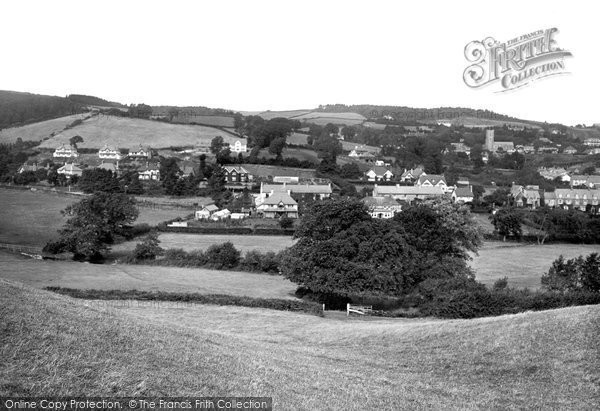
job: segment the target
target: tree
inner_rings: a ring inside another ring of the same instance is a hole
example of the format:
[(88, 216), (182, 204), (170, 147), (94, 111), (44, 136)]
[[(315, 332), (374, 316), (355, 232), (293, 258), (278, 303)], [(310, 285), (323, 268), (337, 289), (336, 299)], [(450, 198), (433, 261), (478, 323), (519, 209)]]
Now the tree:
[(269, 153), (274, 154), (278, 157), (276, 158), (281, 158), (282, 154), (282, 152), (286, 144), (286, 142), (285, 138), (281, 137), (276, 137), (278, 138), (273, 139), (269, 147)]
[(210, 151), (216, 156), (225, 146), (224, 140), (222, 136), (216, 136), (211, 140)]
[(503, 241), (506, 241), (506, 236), (512, 235), (518, 238), (522, 237), (521, 219), (517, 211), (510, 208), (504, 208), (497, 211), (489, 217), (496, 231), (503, 236)]
[(143, 242), (137, 244), (134, 251), (134, 255), (135, 259), (140, 260), (154, 260), (157, 256), (161, 255), (164, 251), (160, 246), (160, 241), (158, 238), (158, 233), (155, 231), (151, 231), (145, 238)]
[(338, 139), (331, 136), (328, 132), (323, 132), (313, 143), (313, 147), (318, 153), (321, 158), (328, 160), (335, 163), (337, 156), (342, 153), (342, 146)]
[(174, 191), (181, 172), (177, 163), (177, 158), (171, 157), (167, 158), (161, 158), (160, 163), (160, 167), (159, 171), (163, 186), (167, 194), (172, 195)]
[[(582, 261), (578, 261), (578, 259), (574, 259), (565, 260), (561, 254), (553, 263), (547, 274), (543, 275), (541, 279), (541, 283), (543, 287), (551, 291), (557, 291), (561, 292), (572, 291), (577, 291), (580, 287), (580, 279), (579, 266)], [(581, 255), (579, 259), (582, 259)]]
[(346, 126), (341, 130), (342, 136), (343, 136), (345, 140), (352, 140), (356, 135), (356, 128), (353, 126)]
[(484, 201), (490, 205), (501, 206), (508, 204), (510, 194), (510, 190), (503, 188), (499, 188), (492, 193), (483, 197)]
[(174, 118), (178, 117), (179, 115), (179, 109), (176, 107), (172, 107), (168, 110), (169, 120), (171, 122), (172, 122)]
[(116, 175), (111, 172), (113, 171), (97, 168), (83, 170), (82, 175), (79, 181), (79, 186), (82, 191), (86, 193), (92, 193), (97, 191), (110, 192), (118, 192), (122, 190)]
[(282, 229), (288, 229), (293, 227), (294, 223), (294, 219), (291, 218), (287, 216), (283, 216), (283, 217), (279, 219), (279, 224)]
[(76, 148), (77, 148), (77, 144), (80, 143), (84, 142), (83, 138), (77, 134), (69, 139), (70, 145)]
[(350, 179), (354, 179), (358, 178), (362, 176), (362, 174), (359, 167), (356, 163), (345, 163), (340, 169), (340, 176), (343, 178)]
[(133, 199), (124, 194), (116, 193), (96, 192), (91, 196), (66, 208), (63, 213), (69, 217), (60, 233), (59, 243), (61, 251), (68, 251), (74, 253), (74, 259), (100, 260), (108, 249), (107, 245), (112, 244), (116, 235), (127, 235), (127, 226), (137, 218), (138, 212)]

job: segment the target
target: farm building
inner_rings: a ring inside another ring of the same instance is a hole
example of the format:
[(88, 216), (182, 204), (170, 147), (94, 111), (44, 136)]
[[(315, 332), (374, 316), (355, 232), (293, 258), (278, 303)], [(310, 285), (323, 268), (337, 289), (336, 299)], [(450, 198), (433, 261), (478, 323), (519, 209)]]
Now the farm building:
[(213, 214), (219, 210), (219, 209), (216, 205), (212, 204), (204, 206), (203, 205), (202, 209), (195, 212), (195, 219), (198, 220), (209, 219)]

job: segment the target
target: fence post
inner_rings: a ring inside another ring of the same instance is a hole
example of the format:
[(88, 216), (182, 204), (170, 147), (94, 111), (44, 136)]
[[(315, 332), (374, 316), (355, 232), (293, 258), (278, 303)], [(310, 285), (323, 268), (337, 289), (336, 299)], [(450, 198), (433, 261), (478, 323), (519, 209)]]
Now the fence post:
[(347, 316), (349, 316), (350, 308), (350, 303), (347, 303)]
[(323, 304), (323, 313), (325, 310), (325, 304)]

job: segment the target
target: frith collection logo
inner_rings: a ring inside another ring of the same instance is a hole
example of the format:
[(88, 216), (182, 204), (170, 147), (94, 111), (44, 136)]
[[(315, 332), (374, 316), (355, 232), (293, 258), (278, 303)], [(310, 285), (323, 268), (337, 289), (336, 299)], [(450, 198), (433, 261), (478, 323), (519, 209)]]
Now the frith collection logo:
[(564, 58), (572, 56), (570, 52), (557, 47), (554, 37), (558, 30), (554, 27), (519, 36), (501, 44), (490, 36), (481, 41), (472, 41), (466, 45), (464, 53), (470, 64), (463, 73), (464, 82), (471, 88), (478, 88), (496, 83), (500, 86), (498, 92), (503, 92), (520, 88), (542, 78), (566, 73)]

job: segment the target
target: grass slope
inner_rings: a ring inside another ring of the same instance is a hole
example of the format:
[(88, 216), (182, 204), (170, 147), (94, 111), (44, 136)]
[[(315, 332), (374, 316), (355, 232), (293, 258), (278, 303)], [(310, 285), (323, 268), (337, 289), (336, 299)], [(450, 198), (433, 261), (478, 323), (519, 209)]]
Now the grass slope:
[(38, 288), (53, 286), (81, 289), (162, 291), (177, 292), (195, 292), (203, 294), (223, 294), (264, 298), (296, 299), (293, 294), (297, 286), (279, 276), (255, 273), (201, 269), (196, 269), (119, 264), (103, 265), (58, 261), (26, 259), (18, 255), (0, 251), (0, 278), (19, 281)]
[(174, 124), (148, 120), (100, 115), (85, 121), (80, 125), (65, 131), (42, 143), (39, 147), (46, 148), (55, 148), (63, 144), (68, 144), (70, 138), (78, 134), (84, 139), (84, 143), (79, 143), (77, 147), (86, 148), (102, 148), (105, 144), (122, 148), (138, 148), (140, 144), (157, 149), (175, 146), (193, 146), (210, 144), (211, 140), (217, 136), (222, 136), (225, 142), (230, 143), (240, 140), (221, 130), (215, 128), (203, 126)]
[[(51, 239), (56, 239), (58, 230), (62, 227), (66, 220), (59, 212), (80, 199), (74, 196), (54, 194), (50, 192), (42, 191), (35, 192), (23, 190), (4, 189), (0, 187), (0, 242), (27, 245), (42, 246)], [(140, 214), (135, 223), (146, 223), (154, 226), (160, 222), (189, 214), (191, 210), (179, 209), (171, 209), (139, 207)]]
[(600, 323), (600, 306), (591, 306), (467, 321), (397, 320), (364, 321), (329, 318), (260, 309), (207, 306), (130, 305), (117, 308), (101, 302), (76, 300), (8, 282), (0, 282), (0, 348), (0, 395), (74, 395), (156, 396), (177, 395), (252, 395), (273, 396), (275, 409), (349, 409), (484, 408), (597, 409), (600, 405), (597, 386), (600, 375), (600, 341), (596, 338)]
[(78, 119), (82, 119), (88, 114), (77, 114), (30, 124), (25, 126), (8, 128), (0, 130), (0, 143), (14, 143), (19, 137), (24, 141), (41, 141), (45, 138), (49, 138), (54, 133), (59, 133), (63, 131), (65, 127), (69, 125)]

